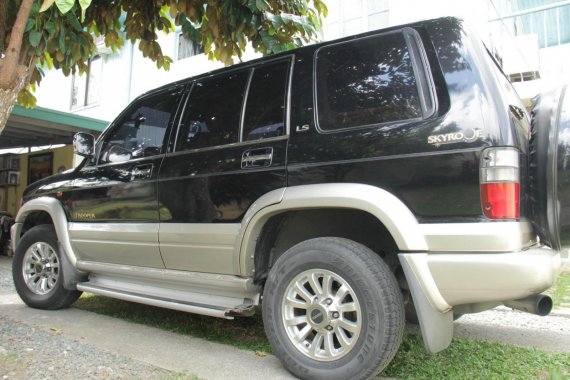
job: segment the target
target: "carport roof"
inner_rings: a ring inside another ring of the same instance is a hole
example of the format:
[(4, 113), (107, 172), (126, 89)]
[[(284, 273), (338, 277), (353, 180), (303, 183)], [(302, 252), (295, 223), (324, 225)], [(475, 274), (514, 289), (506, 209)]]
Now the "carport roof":
[(13, 109), (4, 130), (0, 136), (0, 149), (41, 146), (72, 143), (74, 134), (78, 132), (86, 132), (94, 134), (98, 134), (104, 130), (109, 122), (101, 120), (58, 111), (40, 107), (29, 109), (16, 105)]

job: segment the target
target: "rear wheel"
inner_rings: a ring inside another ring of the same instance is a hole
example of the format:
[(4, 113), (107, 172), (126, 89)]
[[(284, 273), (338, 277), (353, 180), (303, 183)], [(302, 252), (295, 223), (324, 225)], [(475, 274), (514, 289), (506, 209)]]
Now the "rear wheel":
[(287, 369), (300, 378), (323, 379), (356, 379), (367, 378), (381, 371), (393, 358), (401, 342), (404, 325), (404, 313), (402, 296), (396, 280), (389, 268), (380, 257), (366, 247), (349, 240), (337, 238), (318, 238), (303, 242), (286, 251), (276, 262), (271, 270), (265, 285), (263, 303), (263, 316), (265, 328), (273, 350)]
[(82, 292), (64, 289), (62, 263), (55, 232), (52, 225), (40, 225), (31, 229), (24, 235), (16, 248), (13, 260), (12, 273), (15, 286), (20, 297), (30, 307), (42, 309), (57, 309), (66, 308), (79, 298)]

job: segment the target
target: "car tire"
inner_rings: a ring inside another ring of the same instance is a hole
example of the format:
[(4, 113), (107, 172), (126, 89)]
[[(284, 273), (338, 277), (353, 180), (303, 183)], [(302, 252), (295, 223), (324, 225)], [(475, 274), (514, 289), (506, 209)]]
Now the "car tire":
[(81, 296), (81, 291), (65, 289), (63, 285), (63, 266), (56, 233), (52, 225), (39, 225), (29, 230), (22, 238), (17, 247), (13, 258), (12, 271), (15, 287), (20, 297), (28, 306), (39, 309), (54, 310), (68, 307)]
[(403, 298), (396, 279), (387, 264), (376, 254), (365, 246), (347, 239), (326, 237), (308, 240), (295, 245), (280, 256), (271, 269), (264, 288), (262, 307), (264, 326), (273, 351), (287, 369), (295, 375), (304, 379), (364, 379), (376, 375), (390, 363), (397, 351), (401, 342), (405, 325)]

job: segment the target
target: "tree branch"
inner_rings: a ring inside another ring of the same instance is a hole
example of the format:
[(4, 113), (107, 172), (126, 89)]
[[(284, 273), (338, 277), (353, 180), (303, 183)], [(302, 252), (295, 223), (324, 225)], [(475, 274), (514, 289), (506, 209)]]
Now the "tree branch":
[(5, 56), (3, 64), (0, 70), (0, 88), (4, 89), (9, 88), (14, 85), (17, 79), (18, 67), (20, 59), (20, 55), (26, 23), (29, 17), (32, 5), (34, 0), (22, 0), (17, 16), (16, 20), (13, 26), (8, 47), (5, 52)]

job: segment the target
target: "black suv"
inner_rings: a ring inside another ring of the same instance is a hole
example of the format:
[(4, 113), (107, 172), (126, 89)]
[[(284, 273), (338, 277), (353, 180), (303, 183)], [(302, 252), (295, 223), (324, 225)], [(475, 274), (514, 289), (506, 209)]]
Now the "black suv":
[(82, 291), (179, 310), (225, 318), (252, 314), (260, 303), (268, 337), (277, 356), (290, 371), (301, 378), (352, 379), (371, 377), (385, 367), (395, 355), (403, 334), (405, 315), (419, 322), (427, 351), (434, 353), (448, 346), (453, 336), (452, 318), (504, 304), (542, 315), (549, 313), (552, 301), (539, 293), (551, 286), (561, 268), (561, 250), (570, 237), (569, 193), (570, 107), (565, 88), (539, 97), (534, 107), (533, 125), (512, 87), (485, 47), (457, 19), (445, 18), (386, 29), (294, 50), (173, 83), (139, 97), (112, 123), (97, 141), (85, 134), (76, 135), (76, 152), (86, 158), (77, 169), (36, 182), (27, 190), (12, 233), (15, 250), (13, 273), (19, 295), (29, 306), (53, 310), (71, 305)]

